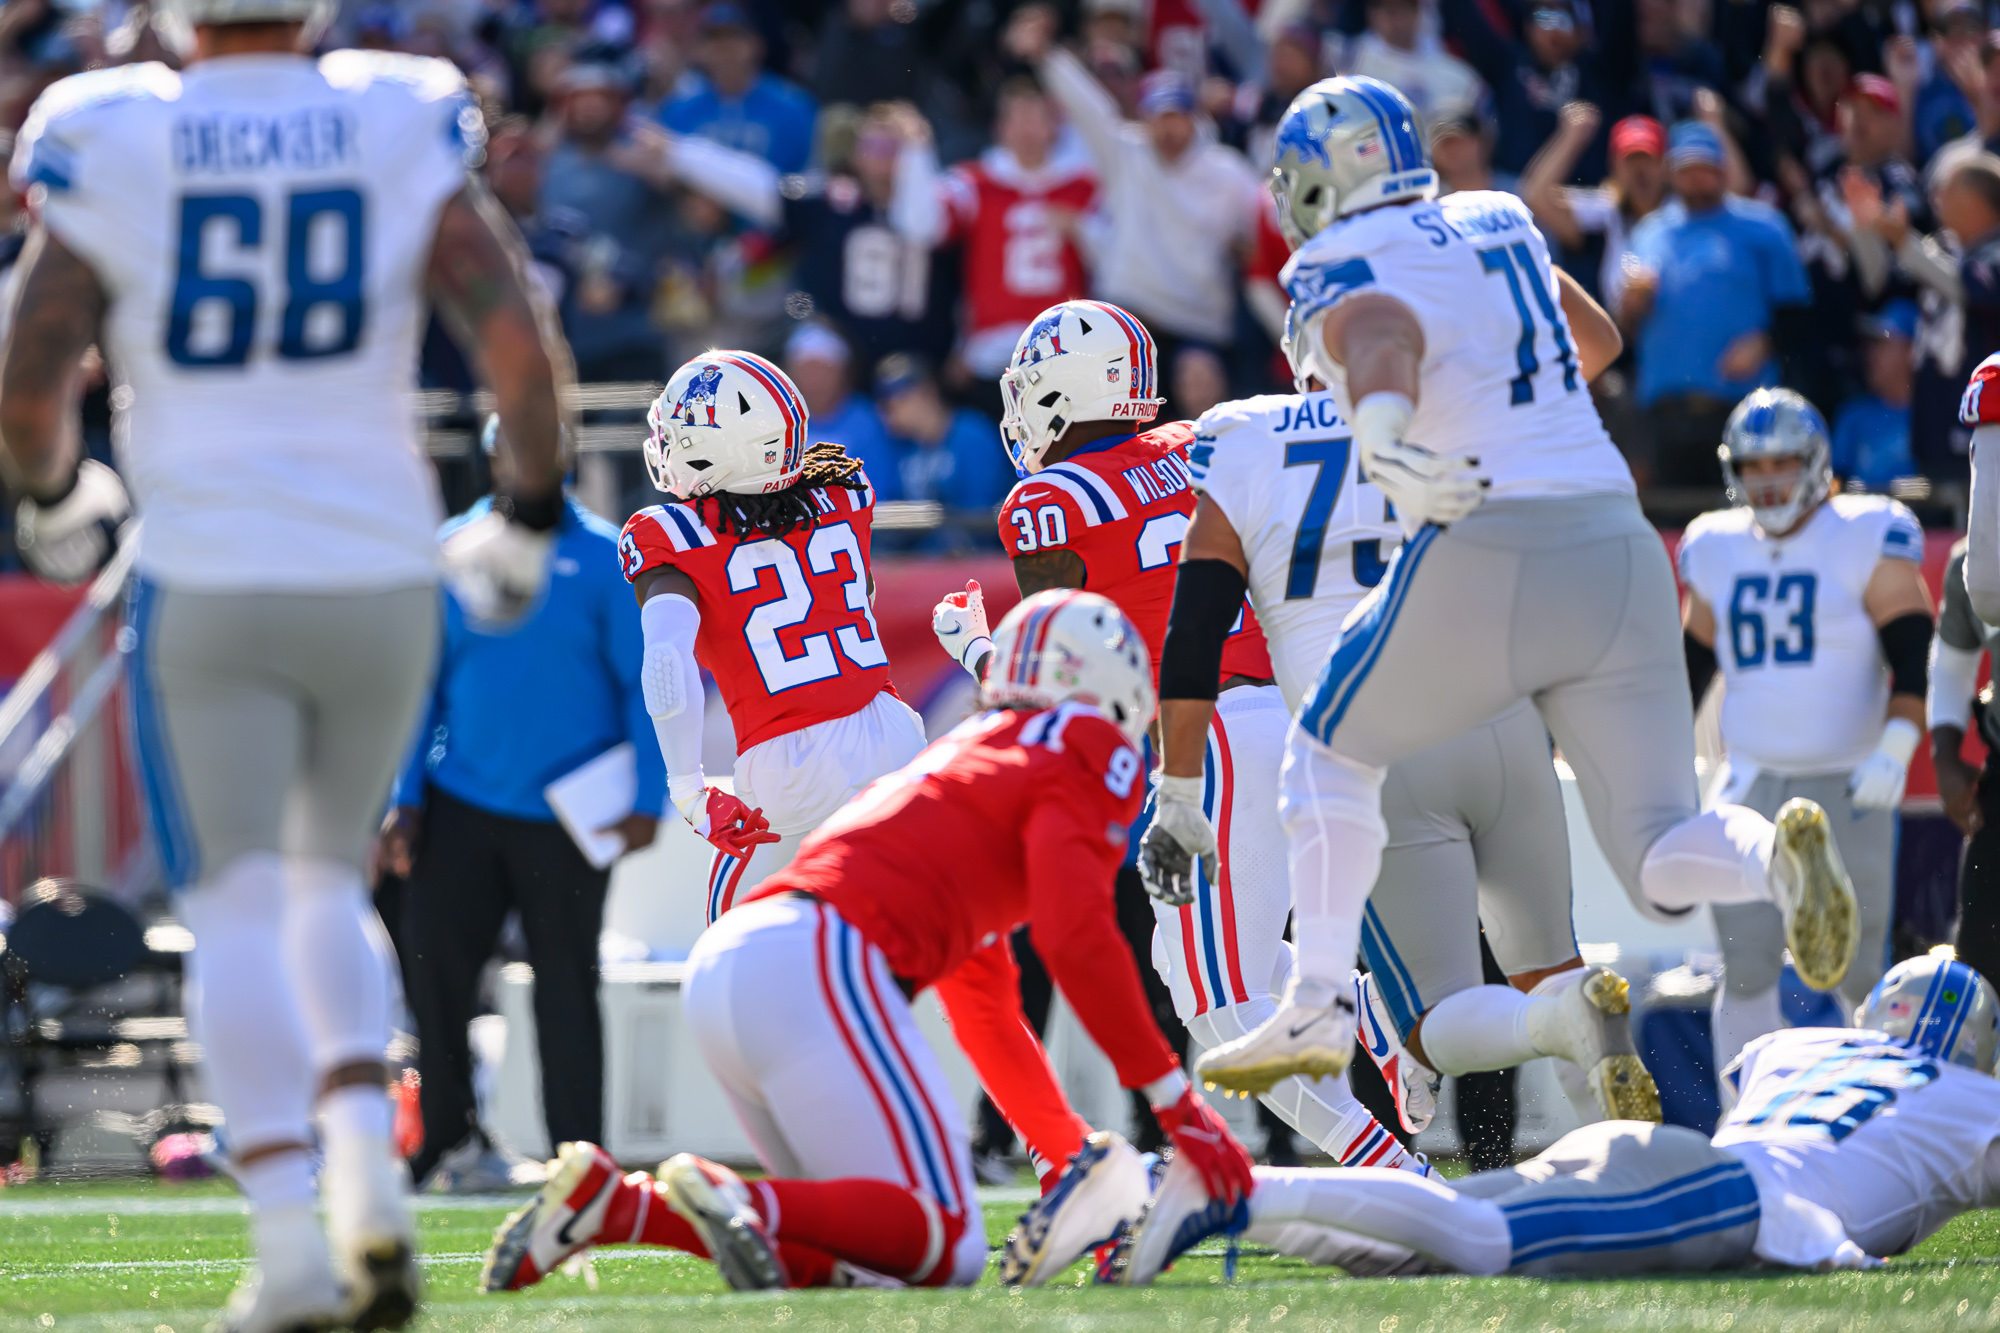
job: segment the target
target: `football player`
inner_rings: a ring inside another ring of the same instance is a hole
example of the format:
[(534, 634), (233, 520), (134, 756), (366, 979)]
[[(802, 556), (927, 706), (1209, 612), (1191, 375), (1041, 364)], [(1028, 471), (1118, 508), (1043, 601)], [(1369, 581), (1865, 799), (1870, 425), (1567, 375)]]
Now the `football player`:
[[(1498, 719), (1394, 765), (1382, 792), (1387, 835), (1379, 877), (1364, 913), (1360, 950), (1371, 972), (1358, 983), (1364, 1045), (1381, 1066), (1406, 1128), (1421, 1132), (1434, 1110), (1438, 1075), (1504, 1068), (1547, 1054), (1567, 1059), (1566, 1081), (1585, 1083), (1578, 1110), (1618, 1119), (1658, 1119), (1658, 1095), (1631, 1042), (1625, 982), (1606, 968), (1585, 968), (1572, 934), (1567, 834), (1546, 729), (1530, 704), (1521, 700)], [(1198, 421), (1190, 461), (1198, 500), (1182, 549), (1162, 665), (1162, 767), (1169, 780), (1199, 774), (1201, 742), (1214, 704), (1214, 650), (1247, 589), (1268, 639), (1286, 705), (1297, 708), (1347, 615), (1377, 583), (1401, 533), (1380, 490), (1360, 475), (1351, 435), (1331, 395), (1300, 374), (1300, 392), (1222, 404)], [(1141, 853), (1150, 891), (1172, 903), (1187, 895), (1194, 861), (1214, 858), (1215, 833), (1199, 807), (1162, 798)], [(1482, 985), (1480, 924), (1512, 987)]]
[[(1738, 1097), (1711, 1140), (1682, 1127), (1611, 1121), (1576, 1130), (1529, 1162), (1444, 1183), (1380, 1170), (1257, 1170), (1246, 1205), (1215, 1205), (1190, 1174), (1170, 1166), (1132, 1236), (1103, 1268), (1106, 1280), (1140, 1285), (1205, 1237), (1232, 1231), (1303, 1256), (1323, 1254), (1359, 1273), (1445, 1271), (1473, 1274), (1611, 1274), (1743, 1267), (1753, 1261), (1808, 1270), (1867, 1268), (1911, 1249), (1963, 1211), (2000, 1206), (2000, 1104), (1992, 1080), (1999, 1037), (1994, 988), (1944, 948), (1891, 968), (1855, 1014), (1855, 1028), (1806, 1027), (1774, 1031), (1750, 1043), (1726, 1073)], [(1065, 1200), (1085, 1198), (1081, 1181)]]
[[(1143, 325), (1123, 309), (1098, 301), (1069, 301), (1050, 307), (1023, 333), (1001, 385), (1007, 413), (1001, 429), (1022, 480), (1002, 504), (999, 526), (1023, 594), (1053, 587), (1087, 587), (1114, 600), (1140, 628), (1156, 673), (1174, 589), (1175, 559), (1195, 506), (1187, 448), (1194, 434), (1186, 421), (1145, 429), (1157, 414), (1155, 345)], [(1154, 960), (1195, 1043), (1205, 1051), (1254, 1028), (1275, 1010), (1271, 997), (1291, 963), (1284, 935), (1291, 902), (1276, 816), (1276, 787), (1288, 714), (1261, 631), (1239, 592), (1207, 664), (1217, 702), (1206, 727), (1192, 736), (1191, 775), (1171, 777), (1159, 790), (1157, 810), (1189, 809), (1221, 829), (1220, 843), (1176, 906), (1155, 902)], [(1324, 1151), (1345, 1163), (1426, 1168), (1373, 1119), (1342, 1083), (1297, 1081), (1273, 1089), (1265, 1104)], [(980, 677), (988, 650), (973, 587), (940, 603), (933, 623), (947, 652)]]
[(1545, 243), (1518, 198), (1498, 192), (1464, 191), (1441, 200), (1414, 110), (1394, 88), (1366, 78), (1331, 78), (1299, 95), (1279, 125), (1273, 188), (1293, 255), (1283, 276), (1312, 371), (1334, 391), (1364, 473), (1387, 496), (1409, 536), (1371, 598), (1344, 629), (1290, 732), (1282, 795), (1295, 898), (1298, 969), (1280, 1011), (1262, 1029), (1202, 1057), (1203, 1080), (1255, 1092), (1288, 1075), (1344, 1070), (1357, 1024), (1349, 987), (1367, 900), (1385, 845), (1381, 787), (1388, 767), (1531, 699), (1576, 775), (1597, 839), (1638, 910), (1656, 919), (1680, 918), (1702, 903), (1779, 901), (1800, 975), (1816, 989), (1837, 985), (1856, 949), (1856, 906), (1820, 807), (1797, 800), (1772, 821), (1740, 805), (1698, 813), (1687, 677), (1679, 661), (1674, 573), (1636, 501), (1631, 474), (1604, 430), (1584, 384), (1619, 346), (1607, 317), (1552, 268)]
[(1117, 927), (1112, 882), (1145, 790), (1137, 744), (1155, 710), (1149, 655), (1137, 629), (1104, 597), (1065, 589), (1027, 598), (1000, 624), (983, 709), (808, 837), (798, 857), (703, 935), (691, 956), (684, 1000), (688, 1025), (772, 1179), (747, 1183), (726, 1168), (683, 1153), (662, 1166), (658, 1180), (621, 1174), (595, 1145), (565, 1144), (548, 1185), (499, 1230), (482, 1279), (488, 1291), (525, 1287), (588, 1244), (644, 1242), (710, 1255), (734, 1288), (816, 1285), (863, 1276), (920, 1286), (970, 1284), (984, 1271), (987, 1249), (964, 1118), (910, 1010), (909, 997), (932, 986), (988, 1092), (1041, 1155), (1062, 1162), (1081, 1148), (1085, 1128), (1069, 1110), (1020, 1004), (1009, 936), (1022, 923), (1086, 1029), (1130, 1088), (1143, 1088), (1183, 1162), (1217, 1198), (1238, 1199), (1249, 1184), (1250, 1158), (1191, 1086), (1151, 1019), (1140, 978)]
[[(872, 611), (871, 537), (875, 495), (861, 466), (836, 444), (807, 445), (808, 415), (802, 395), (782, 369), (746, 351), (712, 351), (681, 366), (652, 407), (644, 455), (654, 483), (672, 499), (632, 515), (620, 536), (620, 556), (640, 602), (645, 651), (642, 685), (668, 770), (670, 799), (694, 829), (715, 845), (705, 910), (711, 924), (762, 878), (791, 860), (803, 839), (871, 781), (906, 764), (925, 746), (921, 719), (896, 696)], [(737, 750), (733, 796), (708, 785), (700, 761), (705, 699), (696, 653), (709, 665), (734, 727)]]
[[(552, 315), (523, 274), (520, 236), (474, 175), (482, 122), (461, 74), (447, 61), (355, 49), (308, 57), (334, 6), (314, 0), (168, 0), (156, 12), (188, 59), (184, 71), (149, 62), (75, 75), (43, 91), (22, 130), (10, 169), (36, 221), (14, 276), (15, 316), (0, 368), (0, 448), (29, 566), (45, 576), (80, 580), (106, 558), (126, 497), (116, 474), (80, 456), (74, 426), (80, 362), (94, 343), (109, 360), (117, 458), (145, 520), (129, 677), (139, 764), (162, 873), (194, 938), (187, 1005), (210, 1096), (227, 1118), (231, 1173), (249, 1201), (255, 1265), (224, 1315), (228, 1330), (402, 1326), (419, 1299), (415, 1244), (385, 1084), (393, 966), (362, 875), (390, 782), (428, 691), (438, 636), (440, 565), (468, 607), (496, 621), (525, 608), (543, 586), (563, 501), (559, 389), (569, 371)], [(439, 502), (412, 411), (419, 338), (434, 307), (495, 392), (504, 438), (494, 510), (438, 548)], [(323, 1165), (310, 1158), (315, 1107)]]
[(2000, 352), (1983, 360), (1971, 374), (1960, 405), (1959, 422), (1971, 430), (1971, 487), (1967, 528), (1968, 547), (1963, 578), (1974, 612), (1987, 624), (2000, 624), (2000, 428), (2000, 391), (1986, 392), (2000, 377)]
[[(1719, 798), (1771, 816), (1791, 797), (1810, 798), (1828, 812), (1836, 848), (1856, 890), (1860, 945), (1838, 989), (1849, 1008), (1864, 999), (1886, 965), (1898, 807), (1910, 761), (1922, 736), (1933, 614), (1921, 567), (1925, 539), (1914, 515), (1888, 496), (1833, 495), (1829, 436), (1819, 412), (1791, 389), (1759, 389), (1747, 396), (1730, 415), (1719, 452), (1734, 507), (1703, 515), (1688, 526), (1679, 550), (1686, 649), (1692, 693), (1699, 700), (1719, 666), (1724, 685), (1720, 730), (1728, 758)], [(1750, 1040), (1783, 1025), (1777, 992), (1784, 942), (1782, 921), (1774, 904), (1755, 903), (1714, 908), (1725, 968), (1714, 1006), (1715, 1068), (1723, 1069)]]

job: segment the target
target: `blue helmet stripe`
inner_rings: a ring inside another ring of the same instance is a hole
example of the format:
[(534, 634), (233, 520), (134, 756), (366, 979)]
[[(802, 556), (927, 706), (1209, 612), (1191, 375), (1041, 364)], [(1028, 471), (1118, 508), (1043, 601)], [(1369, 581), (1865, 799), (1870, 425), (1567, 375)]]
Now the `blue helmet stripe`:
[(1404, 109), (1397, 98), (1361, 79), (1353, 81), (1354, 90), (1373, 113), (1382, 132), (1385, 145), (1389, 150), (1391, 170), (1398, 172), (1420, 168), (1424, 165), (1423, 152), (1413, 128), (1403, 115)]

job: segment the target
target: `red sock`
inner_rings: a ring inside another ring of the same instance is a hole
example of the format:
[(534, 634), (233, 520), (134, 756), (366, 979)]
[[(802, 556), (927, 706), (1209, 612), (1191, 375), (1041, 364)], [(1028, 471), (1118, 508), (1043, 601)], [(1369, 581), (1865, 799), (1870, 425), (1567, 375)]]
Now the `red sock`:
[[(598, 1236), (599, 1244), (636, 1243), (680, 1249), (702, 1258), (710, 1257), (697, 1232), (667, 1204), (663, 1186), (645, 1172), (633, 1172), (617, 1185)], [(780, 1256), (791, 1287), (816, 1287), (828, 1284), (836, 1257), (812, 1247), (780, 1240)]]
[(770, 1226), (784, 1241), (818, 1249), (859, 1266), (918, 1285), (940, 1285), (951, 1275), (953, 1250), (966, 1225), (962, 1218), (946, 1212), (908, 1188), (870, 1177), (825, 1181), (769, 1180), (752, 1183), (752, 1195)]

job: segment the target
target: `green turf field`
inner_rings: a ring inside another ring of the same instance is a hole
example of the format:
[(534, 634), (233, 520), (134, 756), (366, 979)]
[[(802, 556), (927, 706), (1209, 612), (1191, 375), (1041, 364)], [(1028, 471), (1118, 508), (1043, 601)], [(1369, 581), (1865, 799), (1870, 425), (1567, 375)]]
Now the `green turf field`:
[[(1263, 1253), (1245, 1251), (1236, 1285), (1222, 1283), (1220, 1249), (1196, 1251), (1148, 1291), (1078, 1288), (1083, 1266), (1051, 1289), (1015, 1293), (990, 1284), (962, 1292), (729, 1293), (707, 1264), (668, 1252), (617, 1248), (596, 1255), (594, 1281), (559, 1276), (524, 1294), (484, 1297), (473, 1290), (480, 1257), (505, 1204), (478, 1200), (425, 1206), (421, 1218), (431, 1302), (422, 1329), (676, 1332), (711, 1329), (842, 1329), (880, 1333), (967, 1333), (1006, 1328), (1206, 1333), (1333, 1329), (1372, 1333), (1537, 1333), (1581, 1329), (1967, 1329), (2000, 1327), (2000, 1213), (1962, 1217), (1915, 1253), (1881, 1272), (1824, 1276), (1769, 1275), (1602, 1281), (1439, 1278), (1357, 1281)], [(0, 1329), (132, 1329), (147, 1333), (194, 1333), (206, 1325), (241, 1272), (246, 1250), (244, 1216), (225, 1186), (161, 1187), (121, 1181), (115, 1184), (33, 1185), (0, 1191)], [(1010, 1228), (1019, 1203), (991, 1203), (986, 1210), (990, 1238), (997, 1242)]]

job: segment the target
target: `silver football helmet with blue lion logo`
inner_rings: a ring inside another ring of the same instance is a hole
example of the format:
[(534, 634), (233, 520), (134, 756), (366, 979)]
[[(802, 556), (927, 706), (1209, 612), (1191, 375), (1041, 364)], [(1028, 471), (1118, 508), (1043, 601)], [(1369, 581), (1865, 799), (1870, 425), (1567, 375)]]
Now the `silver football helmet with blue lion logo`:
[(1969, 965), (1959, 961), (1949, 945), (1937, 947), (1925, 956), (1907, 960), (1888, 970), (1856, 1012), (1856, 1027), (1884, 1032), (1910, 1047), (1940, 1060), (1990, 1074), (1995, 1071), (1996, 1052), (2000, 1052), (2000, 1000), (1991, 984)]
[(1419, 117), (1409, 101), (1392, 86), (1364, 75), (1324, 79), (1302, 92), (1288, 107), (1276, 131), (1271, 189), (1276, 200), (1280, 230), (1294, 249), (1341, 217), (1378, 205), (1436, 197), (1438, 184)]
[[(1787, 534), (1832, 488), (1829, 431), (1822, 415), (1800, 394), (1784, 388), (1759, 388), (1744, 398), (1729, 416), (1717, 453), (1731, 502), (1751, 509), (1758, 527), (1772, 536)], [(1744, 465), (1747, 461), (1798, 459), (1798, 469), (1745, 476)]]

